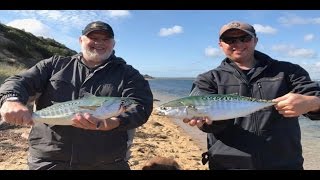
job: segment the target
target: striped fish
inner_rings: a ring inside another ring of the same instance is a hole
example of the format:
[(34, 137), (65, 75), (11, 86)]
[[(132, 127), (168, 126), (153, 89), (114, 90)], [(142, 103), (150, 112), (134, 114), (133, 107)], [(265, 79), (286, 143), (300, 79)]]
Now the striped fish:
[(231, 119), (239, 117), (243, 117), (267, 107), (274, 105), (275, 103), (270, 101), (251, 98), (234, 94), (225, 95), (217, 94), (202, 96), (190, 96), (174, 100), (163, 104), (156, 108), (155, 114), (169, 117), (182, 119), (186, 118), (199, 117), (209, 117), (210, 119), (215, 121)]
[(134, 104), (134, 100), (127, 98), (121, 97), (91, 96), (75, 100), (58, 103), (53, 104), (53, 105), (37, 111), (33, 112), (32, 118), (35, 122), (39, 122), (54, 125), (73, 125), (71, 120), (76, 113), (89, 113), (96, 117), (101, 119), (105, 119), (119, 115)]

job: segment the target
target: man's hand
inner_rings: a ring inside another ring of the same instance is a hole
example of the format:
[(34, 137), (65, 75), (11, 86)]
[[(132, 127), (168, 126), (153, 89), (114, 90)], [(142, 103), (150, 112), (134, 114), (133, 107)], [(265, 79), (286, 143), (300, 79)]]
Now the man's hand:
[(79, 128), (87, 129), (92, 130), (102, 130), (107, 131), (115, 128), (119, 126), (119, 120), (116, 118), (110, 118), (105, 120), (99, 119), (95, 117), (88, 113), (81, 114), (79, 113), (77, 114), (76, 114), (72, 120), (73, 122), (73, 126)]
[(320, 107), (320, 98), (319, 98), (315, 96), (310, 96), (292, 93), (289, 93), (285, 95), (272, 100), (272, 101), (277, 103), (275, 106), (276, 110), (285, 117), (296, 117), (311, 111), (319, 111)]
[(5, 122), (16, 125), (33, 125), (34, 123), (32, 119), (31, 113), (27, 107), (23, 104), (21, 102), (15, 101), (5, 101), (2, 106), (0, 110), (1, 117)]
[(186, 119), (183, 119), (184, 124), (185, 123), (187, 123), (191, 126), (197, 126), (198, 128), (202, 127), (204, 123), (208, 124), (208, 125), (212, 124), (212, 120), (211, 120), (207, 117), (194, 117), (190, 119), (184, 118)]

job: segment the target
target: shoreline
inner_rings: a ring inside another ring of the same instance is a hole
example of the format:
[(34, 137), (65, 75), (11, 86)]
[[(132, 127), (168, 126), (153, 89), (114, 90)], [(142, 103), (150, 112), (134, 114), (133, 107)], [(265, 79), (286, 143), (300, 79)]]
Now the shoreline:
[(166, 117), (151, 114), (149, 120), (143, 125), (137, 129), (136, 135), (134, 139), (132, 149), (131, 147), (132, 155), (129, 161), (133, 170), (139, 170), (152, 158), (158, 156), (168, 158), (173, 158), (180, 165), (182, 170), (208, 170), (207, 165), (202, 165), (201, 159), (201, 155), (205, 150), (202, 146), (200, 142), (190, 135), (188, 131), (179, 126), (175, 121)]
[[(209, 170), (207, 165), (202, 165), (201, 158), (201, 154), (206, 151), (206, 147), (203, 147), (205, 143), (199, 141), (191, 131), (196, 133), (201, 131), (195, 127), (188, 126), (181, 121), (177, 121), (164, 117), (152, 114), (149, 119), (145, 124), (138, 128), (133, 143), (131, 150), (132, 152), (129, 164), (132, 170), (141, 170), (144, 165), (152, 158), (158, 156), (175, 159), (183, 170)], [(28, 127), (11, 128), (1, 129), (0, 132), (0, 169), (5, 170), (26, 170), (27, 166), (26, 162), (27, 156), (28, 144), (27, 139), (30, 128)], [(320, 142), (319, 144), (320, 137), (312, 137), (308, 134), (313, 133), (302, 127), (302, 143), (304, 160), (304, 166), (305, 170), (320, 170)], [(202, 133), (198, 138), (205, 137)], [(185, 128), (181, 125), (184, 125), (188, 128)]]
[[(141, 170), (144, 165), (151, 159), (158, 156), (168, 158), (172, 158), (180, 165), (182, 170), (208, 170), (207, 165), (202, 165), (201, 159), (201, 155), (204, 151), (192, 137), (172, 120), (165, 117), (162, 117), (152, 114), (147, 122), (141, 126), (137, 128), (136, 134), (131, 149), (132, 153), (129, 162), (130, 168), (133, 170)], [(0, 170), (28, 170), (27, 163), (28, 143), (27, 139), (30, 131), (30, 127), (11, 127), (0, 130)]]
[[(306, 118), (302, 116), (303, 117), (299, 117), (299, 122), (301, 130), (301, 139), (302, 149), (304, 161), (304, 166), (303, 164), (305, 170), (320, 170), (320, 156), (317, 155), (320, 154), (320, 132), (317, 130), (320, 126), (320, 121), (312, 120)], [(206, 133), (203, 132), (196, 127), (192, 127), (182, 122), (182, 120), (173, 120), (174, 123), (183, 129), (183, 131), (191, 137), (200, 148), (204, 150), (203, 152), (207, 151)], [(161, 92), (154, 92), (154, 97), (160, 98), (160, 102), (155, 102), (155, 107), (161, 103), (175, 99), (176, 97), (170, 95), (166, 95)]]

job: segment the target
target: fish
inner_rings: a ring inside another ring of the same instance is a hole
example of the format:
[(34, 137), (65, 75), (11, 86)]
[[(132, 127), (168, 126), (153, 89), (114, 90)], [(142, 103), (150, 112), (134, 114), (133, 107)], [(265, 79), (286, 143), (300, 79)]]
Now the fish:
[(240, 117), (244, 117), (249, 115), (255, 112), (273, 105), (276, 103), (269, 100), (257, 99), (250, 97), (241, 96), (236, 94), (210, 94), (212, 95), (194, 96), (189, 96), (173, 100), (163, 104), (156, 108), (154, 114), (162, 116), (166, 116), (170, 118), (182, 119), (186, 118), (190, 119), (194, 117), (208, 117), (210, 120), (215, 121), (232, 119)]
[(80, 113), (89, 113), (95, 117), (101, 119), (106, 119), (117, 116), (123, 112), (131, 108), (136, 103), (133, 99), (126, 97), (118, 97), (100, 96), (96, 96), (92, 95), (94, 96), (90, 96), (75, 100), (68, 101), (55, 103), (52, 105), (32, 113), (32, 118), (34, 122), (39, 122), (48, 124), (53, 125), (61, 125), (65, 126), (74, 124), (71, 120), (75, 114)]

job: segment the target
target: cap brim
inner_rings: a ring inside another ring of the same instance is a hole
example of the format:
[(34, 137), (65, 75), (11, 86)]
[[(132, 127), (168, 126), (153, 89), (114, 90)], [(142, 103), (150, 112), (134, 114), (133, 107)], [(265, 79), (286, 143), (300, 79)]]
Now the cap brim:
[(89, 30), (82, 35), (87, 35), (92, 32), (95, 31), (99, 31), (106, 32), (109, 36), (113, 38), (113, 37), (108, 30), (102, 29), (91, 29)]
[(255, 35), (251, 32), (250, 31), (238, 28), (231, 28), (223, 32), (220, 36), (220, 38), (227, 32), (231, 30), (240, 30), (244, 32), (245, 32), (253, 37), (255, 37)]

